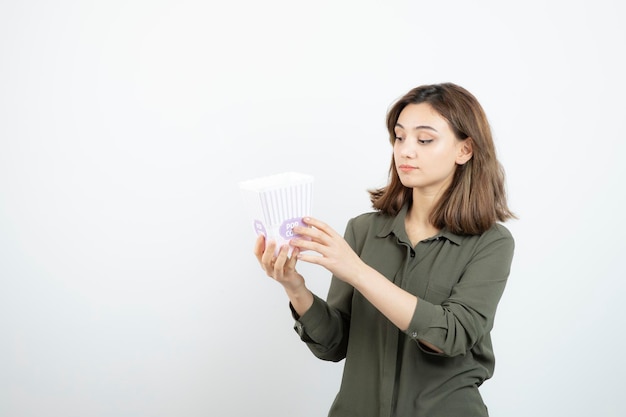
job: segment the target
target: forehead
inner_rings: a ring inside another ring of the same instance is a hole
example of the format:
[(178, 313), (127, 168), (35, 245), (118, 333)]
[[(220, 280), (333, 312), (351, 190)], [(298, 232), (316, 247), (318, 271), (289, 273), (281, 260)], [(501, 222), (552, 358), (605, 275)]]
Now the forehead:
[(403, 108), (399, 115), (396, 125), (396, 127), (402, 128), (406, 130), (412, 130), (418, 128), (425, 128), (429, 127), (437, 131), (450, 130), (447, 120), (434, 110), (430, 104), (426, 103), (421, 103), (417, 104), (409, 104)]

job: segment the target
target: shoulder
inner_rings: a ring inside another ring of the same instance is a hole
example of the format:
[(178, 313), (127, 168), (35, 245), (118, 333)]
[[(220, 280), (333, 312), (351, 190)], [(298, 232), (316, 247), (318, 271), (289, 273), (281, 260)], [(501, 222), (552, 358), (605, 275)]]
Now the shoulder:
[(480, 234), (470, 235), (471, 234), (463, 235), (451, 234), (451, 236), (455, 236), (460, 241), (466, 241), (478, 242), (485, 241), (502, 240), (500, 239), (509, 240), (513, 240), (513, 237), (510, 231), (505, 226), (500, 223), (495, 223), (487, 230)]
[(459, 250), (472, 256), (477, 254), (495, 251), (498, 252), (508, 253), (513, 251), (515, 244), (514, 239), (510, 231), (503, 224), (497, 223), (481, 234), (475, 235), (466, 235), (444, 234), (450, 240), (458, 245)]
[(496, 223), (490, 228), (482, 234), (476, 237), (476, 249), (479, 250), (485, 249), (501, 251), (505, 253), (512, 253), (515, 246), (514, 238), (508, 228), (500, 223)]
[(356, 216), (352, 218), (348, 221), (348, 228), (351, 228), (356, 231), (372, 231), (376, 232), (386, 225), (390, 219), (390, 216), (383, 214), (380, 212), (367, 212)]
[(510, 246), (514, 246), (514, 238), (512, 234), (507, 227), (500, 223), (495, 223), (489, 230), (484, 233), (486, 240), (491, 241), (503, 241), (507, 242)]
[(494, 239), (508, 239), (512, 240), (514, 239), (511, 233), (507, 227), (500, 223), (495, 223), (491, 228), (486, 231), (483, 235), (489, 238)]
[(344, 237), (358, 253), (361, 251), (366, 242), (371, 242), (377, 238), (383, 236), (388, 227), (390, 217), (378, 212), (366, 212), (350, 219), (347, 224)]

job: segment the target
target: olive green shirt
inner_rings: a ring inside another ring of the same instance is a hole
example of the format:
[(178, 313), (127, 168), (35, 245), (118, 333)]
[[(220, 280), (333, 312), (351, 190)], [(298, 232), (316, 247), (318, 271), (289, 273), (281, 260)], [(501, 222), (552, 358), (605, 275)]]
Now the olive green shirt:
[[(487, 416), (488, 412), (477, 389), (494, 372), (494, 357), (490, 335), (497, 306), (506, 284), (514, 251), (514, 239), (504, 226), (497, 224), (481, 235), (465, 236), (453, 234), (444, 230), (412, 247), (404, 226), (407, 206), (394, 218), (378, 213), (367, 213), (349, 220), (344, 237), (361, 259), (397, 285), (418, 297), (418, 302), (408, 329), (402, 331), (393, 324), (353, 287), (333, 276), (326, 301), (316, 296), (311, 308), (300, 318), (293, 312), (296, 321), (295, 329), (314, 354), (322, 360), (336, 361), (345, 360), (341, 387), (329, 412), (330, 417), (378, 417), (397, 416), (458, 417)], [(438, 354), (421, 344), (420, 339), (442, 349), (443, 354)]]

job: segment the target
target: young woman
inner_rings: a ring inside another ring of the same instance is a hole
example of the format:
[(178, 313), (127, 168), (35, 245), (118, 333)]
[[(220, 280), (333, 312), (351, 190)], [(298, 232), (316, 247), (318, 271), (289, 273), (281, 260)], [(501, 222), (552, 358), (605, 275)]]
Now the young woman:
[[(294, 250), (289, 258), (287, 245), (274, 257), (275, 243), (257, 238), (254, 252), (264, 272), (284, 286), (296, 324), (295, 329), (314, 354), (321, 359), (332, 361), (346, 360), (340, 389), (328, 416), (380, 417), (385, 416), (471, 417), (489, 415), (477, 388), (494, 373), (494, 357), (490, 335), (497, 306), (506, 284), (514, 251), (514, 241), (508, 230), (499, 223), (514, 217), (507, 205), (504, 186), (504, 174), (496, 155), (489, 124), (482, 108), (473, 95), (458, 85), (446, 83), (416, 87), (398, 100), (387, 113), (387, 125), (393, 150), (388, 186), (369, 192), (375, 211), (350, 219), (343, 237), (323, 222), (309, 217), (303, 221), (309, 226), (294, 229), (301, 236), (289, 241)], [(298, 261), (321, 265), (333, 274), (326, 302), (309, 291), (302, 276), (295, 270)]]

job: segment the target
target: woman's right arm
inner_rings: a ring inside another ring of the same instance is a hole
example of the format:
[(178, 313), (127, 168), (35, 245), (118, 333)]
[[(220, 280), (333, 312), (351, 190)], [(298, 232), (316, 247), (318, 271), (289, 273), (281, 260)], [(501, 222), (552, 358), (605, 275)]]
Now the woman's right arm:
[(288, 245), (284, 245), (280, 250), (277, 256), (274, 256), (276, 245), (274, 241), (269, 241), (266, 248), (265, 237), (260, 234), (255, 243), (254, 253), (262, 268), (268, 276), (282, 285), (286, 293), (295, 312), (300, 316), (304, 315), (313, 303), (313, 295), (310, 290), (306, 287), (304, 278), (296, 270), (297, 257), (299, 250), (295, 247), (291, 257), (288, 257)]
[[(294, 328), (300, 337), (307, 345), (314, 355), (321, 359), (331, 361), (338, 361), (345, 358), (349, 323), (349, 315), (336, 308), (330, 307), (328, 303), (315, 295), (306, 287), (304, 278), (295, 270), (299, 249), (294, 248), (290, 258), (288, 254), (288, 246), (283, 246), (275, 257), (275, 243), (271, 241), (266, 244), (264, 236), (260, 235), (255, 242), (254, 252), (262, 268), (268, 276), (280, 283), (283, 287), (289, 299), (293, 316), (296, 321)], [(352, 289), (339, 280), (333, 279), (330, 290), (330, 294), (334, 294), (335, 299), (340, 292), (346, 295), (338, 298), (351, 298)], [(342, 305), (346, 303), (338, 303)]]

